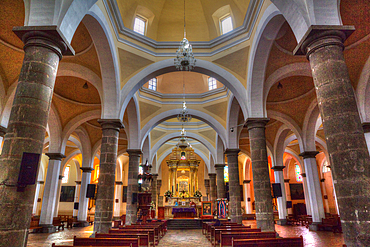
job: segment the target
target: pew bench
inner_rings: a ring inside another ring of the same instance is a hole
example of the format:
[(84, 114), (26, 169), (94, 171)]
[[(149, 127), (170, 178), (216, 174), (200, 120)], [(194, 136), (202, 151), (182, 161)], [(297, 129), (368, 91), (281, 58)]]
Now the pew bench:
[(32, 232), (40, 232), (42, 228), (43, 227), (39, 226), (39, 220), (37, 219), (38, 220), (31, 219), (29, 230), (32, 230)]
[(293, 247), (303, 247), (303, 237), (301, 236), (302, 237), (282, 238), (273, 238), (253, 239), (232, 239), (232, 247), (262, 247), (273, 247), (271, 246), (278, 247), (288, 247), (286, 246)]
[[(139, 247), (139, 239), (137, 238), (78, 238), (75, 236), (73, 240), (73, 247), (79, 247), (88, 246), (90, 247), (95, 246), (93, 247), (102, 246), (110, 246), (108, 247), (117, 246), (122, 246)], [(53, 242), (52, 247), (59, 247), (59, 245), (55, 245)]]
[(58, 230), (59, 231), (61, 227), (63, 231), (64, 229), (64, 222), (63, 224), (61, 218), (57, 217), (54, 217), (53, 220), (53, 226), (55, 226)]
[(322, 218), (322, 223), (320, 224), (318, 224), (318, 230), (324, 230), (329, 229), (333, 231), (334, 234), (336, 232), (341, 233), (342, 231), (342, 229), (340, 219), (339, 217), (336, 217), (332, 218), (328, 218), (326, 219)]
[(154, 229), (141, 229), (127, 228), (123, 228), (121, 229), (110, 229), (109, 232), (111, 234), (129, 233), (134, 234), (143, 234), (141, 233), (148, 234), (149, 236), (149, 243), (154, 246), (156, 245), (154, 233)]
[(158, 244), (160, 236), (160, 231), (158, 226), (149, 225), (143, 224), (145, 225), (131, 225), (123, 226), (119, 226), (119, 230), (122, 229), (149, 229), (154, 230), (154, 239), (156, 244)]
[(209, 239), (210, 241), (211, 237), (211, 233), (213, 228), (216, 227), (236, 227), (236, 226), (240, 227), (244, 227), (244, 225), (242, 224), (236, 223), (233, 223), (229, 224), (225, 224), (220, 226), (208, 225), (207, 228), (206, 236), (208, 240)]
[(254, 232), (261, 232), (261, 229), (257, 229), (257, 228), (252, 229), (249, 227), (237, 227), (233, 228), (218, 228), (214, 229), (213, 234), (210, 241), (211, 241), (211, 243), (216, 245), (217, 244), (220, 242), (220, 234), (222, 231), (227, 232), (241, 232), (245, 233)]
[(149, 247), (150, 245), (149, 238), (149, 234), (147, 233), (116, 233), (118, 234), (112, 233), (95, 233), (95, 238), (138, 238), (139, 240), (139, 245), (140, 247), (144, 246)]
[(235, 239), (252, 239), (271, 238), (276, 238), (276, 232), (243, 232), (225, 231), (221, 231), (220, 234), (220, 245), (221, 247), (232, 246), (232, 240)]

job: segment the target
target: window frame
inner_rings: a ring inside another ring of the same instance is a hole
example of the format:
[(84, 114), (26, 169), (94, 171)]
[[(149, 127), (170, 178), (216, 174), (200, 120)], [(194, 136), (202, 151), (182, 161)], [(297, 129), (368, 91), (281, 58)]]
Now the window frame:
[[(153, 78), (148, 81), (148, 89), (155, 91), (157, 91), (157, 85), (158, 81), (156, 77)], [(152, 85), (155, 83), (155, 86)]]
[[(234, 26), (232, 17), (230, 13), (227, 14), (223, 16), (219, 19), (220, 29), (220, 31), (221, 35), (226, 34), (232, 31), (233, 29), (234, 31)], [(226, 32), (224, 32), (223, 27), (223, 23), (222, 25), (223, 21), (224, 21), (229, 18), (230, 18), (231, 24), (231, 30), (230, 30)]]
[[(140, 15), (136, 15), (134, 19), (133, 27), (133, 31), (141, 35), (145, 35), (144, 36), (146, 35), (147, 27), (147, 22), (148, 20), (144, 17)], [(143, 22), (144, 24), (144, 28), (143, 33), (140, 32), (135, 30), (135, 26), (136, 22), (137, 19)]]
[[(213, 77), (208, 77), (208, 87), (209, 91), (216, 89), (217, 89), (217, 80)], [(210, 84), (211, 82), (212, 84), (212, 85)]]
[[(70, 165), (67, 165), (64, 170), (63, 173), (62, 184), (67, 184), (69, 182), (70, 170)], [(67, 170), (67, 174), (66, 176), (66, 172)]]

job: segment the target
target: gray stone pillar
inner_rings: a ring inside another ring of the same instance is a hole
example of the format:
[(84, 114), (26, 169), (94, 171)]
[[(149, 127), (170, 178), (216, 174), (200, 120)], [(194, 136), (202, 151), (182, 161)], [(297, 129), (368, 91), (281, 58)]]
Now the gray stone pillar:
[(323, 121), (323, 125), (337, 197), (346, 246), (370, 246), (370, 216), (369, 212), (370, 198), (369, 194), (370, 188), (370, 159), (358, 111), (354, 92), (343, 55), (344, 41), (354, 30), (354, 26), (311, 26), (295, 51), (305, 54), (309, 60), (312, 71), (320, 114)]
[(322, 218), (325, 218), (325, 213), (323, 203), (319, 176), (315, 156), (319, 153), (316, 151), (307, 151), (300, 154), (299, 155), (303, 157), (304, 161), (308, 188), (309, 192), (309, 198), (311, 206), (311, 210), (313, 223), (310, 226), (310, 230), (317, 230), (317, 225), (322, 223)]
[(23, 40), (25, 54), (11, 111), (7, 130), (0, 159), (0, 203), (0, 238), (7, 241), (0, 241), (0, 247), (9, 246), (9, 242), (15, 247), (26, 245), (28, 229), (30, 223), (35, 192), (35, 185), (28, 185), (23, 192), (17, 192), (17, 184), (21, 162), (23, 152), (36, 153), (41, 154), (42, 152), (48, 118), (58, 66), (63, 54), (74, 54), (73, 49), (59, 31), (56, 26), (41, 26), (37, 27), (17, 27), (13, 29), (17, 36)]
[(60, 196), (62, 183), (62, 179), (65, 177), (61, 175), (59, 175), (59, 179), (57, 188), (57, 192), (55, 202), (54, 217), (57, 217), (58, 215), (59, 208)]
[(99, 181), (97, 187), (97, 193), (94, 222), (94, 233), (108, 233), (112, 225), (114, 199), (115, 177), (117, 158), (118, 140), (120, 129), (124, 127), (119, 119), (99, 119), (98, 121), (102, 128), (102, 137), (100, 161)]
[(217, 197), (218, 199), (222, 198), (226, 198), (226, 192), (224, 178), (224, 170), (225, 164), (215, 164), (215, 168), (217, 177)]
[[(125, 224), (127, 225), (131, 225), (132, 223), (136, 223), (137, 219), (137, 203), (132, 203), (134, 194), (137, 197), (138, 189), (138, 178), (139, 166), (140, 156), (142, 153), (140, 149), (128, 149), (127, 152), (129, 155), (128, 181), (127, 194), (126, 215), (126, 220)], [(136, 199), (135, 201), (137, 201), (137, 198)]]
[(330, 213), (330, 210), (329, 205), (327, 192), (326, 189), (325, 180), (324, 178), (320, 180), (323, 194), (324, 202), (325, 213)]
[(281, 187), (282, 196), (277, 198), (278, 208), (279, 220), (277, 223), (277, 224), (282, 225), (286, 225), (287, 220), (286, 218), (287, 214), (286, 201), (286, 195), (284, 181), (283, 168), (284, 170), (285, 166), (275, 166), (271, 168), (274, 170), (275, 179), (275, 183), (279, 183)]
[[(39, 224), (43, 227), (42, 231), (50, 233), (57, 231), (53, 225), (53, 219), (57, 200), (59, 200), (58, 196), (58, 188), (60, 190), (59, 184), (61, 181), (60, 174), (59, 176), (61, 162), (63, 158), (65, 158), (64, 154), (58, 153), (49, 153), (45, 154), (49, 157), (49, 161), (47, 171), (43, 196), (42, 205)], [(60, 191), (59, 195), (60, 196)]]
[(210, 201), (212, 201), (214, 203), (216, 201), (217, 197), (216, 178), (216, 174), (214, 173), (209, 173), (209, 176), (210, 180), (209, 178), (210, 183), (209, 181), (210, 187)]
[[(164, 206), (163, 205), (163, 195), (161, 198), (160, 193), (160, 191), (162, 183), (162, 180), (158, 179), (157, 180), (157, 187), (158, 205), (157, 207), (161, 206), (160, 207)], [(158, 213), (157, 211), (157, 215), (158, 217)]]
[(265, 134), (265, 125), (270, 119), (260, 118), (258, 119), (248, 119), (247, 124), (248, 131), (249, 135), (251, 154), (252, 167), (253, 177), (253, 181), (255, 200), (256, 217), (257, 223), (257, 227), (262, 229), (264, 231), (275, 231), (274, 221), (272, 199), (271, 192), (271, 188), (267, 155), (266, 143)]
[(210, 179), (204, 179), (204, 184), (206, 192), (207, 200), (208, 202), (210, 199), (209, 195), (210, 191)]
[(87, 226), (89, 224), (87, 221), (89, 198), (86, 197), (87, 189), (87, 187), (91, 180), (91, 173), (94, 169), (90, 167), (79, 167), (82, 171), (81, 185), (80, 189), (79, 204), (77, 219), (83, 226)]
[(302, 176), (302, 180), (304, 192), (305, 201), (306, 207), (306, 211), (307, 215), (311, 215), (312, 216), (311, 204), (310, 199), (308, 186), (307, 181), (306, 173), (301, 173), (300, 175)]
[[(81, 181), (75, 181), (76, 185), (75, 184), (75, 188), (74, 203), (79, 203), (79, 198), (81, 183)], [(76, 217), (78, 216), (78, 209), (73, 209), (73, 216)]]
[(229, 200), (230, 198), (229, 205), (229, 215), (231, 219), (232, 222), (240, 223), (242, 222), (241, 205), (240, 185), (239, 180), (238, 154), (241, 151), (238, 149), (226, 149), (225, 153), (227, 156), (228, 165), (229, 173)]

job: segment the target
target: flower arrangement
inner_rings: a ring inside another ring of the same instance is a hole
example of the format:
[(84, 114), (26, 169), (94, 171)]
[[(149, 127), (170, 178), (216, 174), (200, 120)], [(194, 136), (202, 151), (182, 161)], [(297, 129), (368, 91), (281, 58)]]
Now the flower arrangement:
[(188, 192), (184, 191), (182, 192), (180, 192), (179, 197), (189, 197), (189, 196)]
[(150, 206), (151, 209), (155, 209), (155, 202), (153, 201), (151, 201)]
[(165, 192), (164, 195), (166, 198), (171, 197), (172, 197), (172, 192), (169, 190)]
[(202, 198), (200, 197), (202, 197), (202, 193), (198, 190), (194, 193), (194, 197)]

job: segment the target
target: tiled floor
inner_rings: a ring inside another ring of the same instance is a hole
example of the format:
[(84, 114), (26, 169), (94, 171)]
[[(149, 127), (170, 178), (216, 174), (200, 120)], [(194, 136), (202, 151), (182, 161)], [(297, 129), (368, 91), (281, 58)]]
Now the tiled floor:
[[(286, 237), (303, 236), (304, 240), (304, 246), (311, 247), (338, 247), (343, 245), (343, 234), (329, 232), (319, 231), (318, 232), (310, 231), (306, 228), (302, 226), (282, 226), (276, 225), (275, 229), (281, 237)], [(89, 237), (93, 232), (93, 226), (88, 226), (88, 227), (68, 229), (58, 232), (49, 234), (43, 233), (30, 233), (28, 240), (28, 247), (50, 247), (53, 242), (59, 245), (71, 245), (72, 243), (73, 236), (82, 237)], [(202, 235), (201, 230), (168, 230), (167, 234), (160, 241), (158, 247), (178, 247), (183, 246), (190, 247), (197, 246), (206, 247), (211, 246), (210, 242)], [(242, 221), (246, 225), (252, 225), (252, 227), (256, 227), (255, 221)]]

